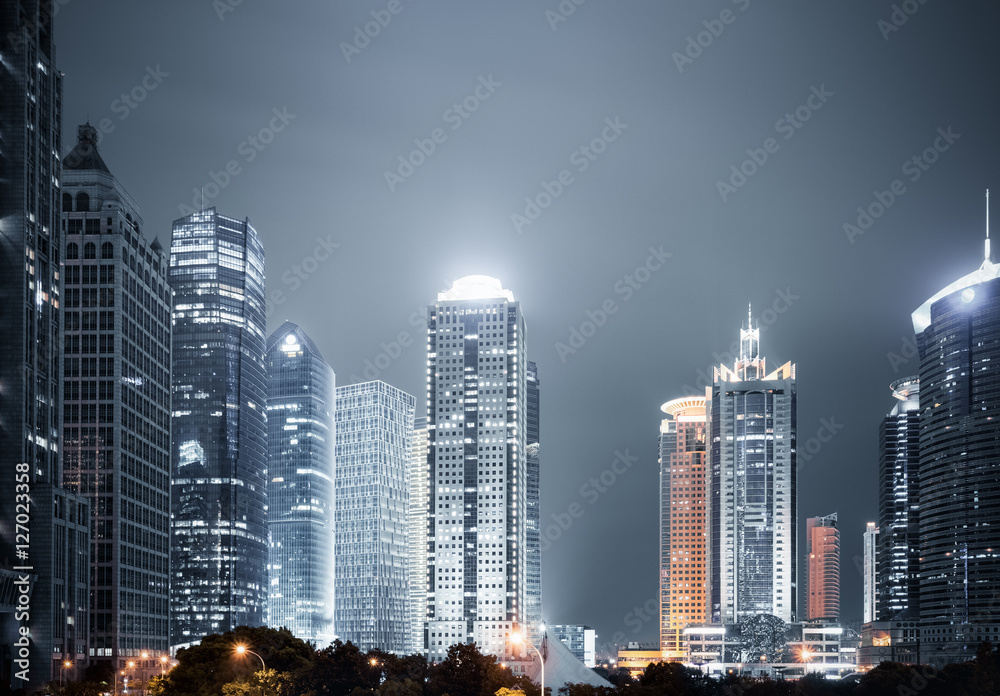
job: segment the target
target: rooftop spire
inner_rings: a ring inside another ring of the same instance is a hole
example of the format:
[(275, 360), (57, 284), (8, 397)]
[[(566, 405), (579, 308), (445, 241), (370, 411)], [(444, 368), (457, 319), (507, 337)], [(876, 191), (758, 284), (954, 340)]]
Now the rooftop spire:
[(985, 261), (989, 263), (991, 254), (990, 251), (989, 226), (989, 191), (987, 188), (986, 193), (986, 229), (985, 252)]

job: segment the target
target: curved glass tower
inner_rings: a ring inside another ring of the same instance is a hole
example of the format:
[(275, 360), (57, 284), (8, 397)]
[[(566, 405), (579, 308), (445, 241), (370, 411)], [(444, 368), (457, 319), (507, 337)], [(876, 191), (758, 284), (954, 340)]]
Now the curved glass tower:
[(978, 644), (986, 636), (996, 639), (1000, 623), (1000, 498), (1000, 265), (991, 263), (987, 245), (987, 257), (980, 268), (943, 289), (918, 308), (912, 315), (920, 357), (920, 468), (920, 605), (922, 653), (971, 660)]
[(275, 628), (285, 627), (302, 640), (315, 641), (321, 648), (333, 640), (333, 508), (335, 375), (310, 338), (295, 323), (285, 322), (267, 341), (268, 396), (267, 403), (268, 449), (268, 528), (270, 536), (269, 563), (268, 624)]
[(211, 633), (223, 633), (239, 625), (262, 625), (267, 589), (266, 467), (267, 463), (266, 431), (264, 252), (255, 230), (248, 221), (218, 215), (213, 207), (174, 221), (168, 282), (175, 292), (173, 319), (171, 541), (171, 641), (175, 646), (197, 641)]

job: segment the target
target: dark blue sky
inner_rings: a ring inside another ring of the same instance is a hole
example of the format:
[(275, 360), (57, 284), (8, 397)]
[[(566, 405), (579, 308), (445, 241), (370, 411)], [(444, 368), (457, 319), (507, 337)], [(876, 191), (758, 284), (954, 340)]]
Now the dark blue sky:
[[(984, 0), (820, 3), (717, 0), (709, 3), (585, 0), (498, 3), (394, 0), (280, 3), (244, 0), (155, 3), (64, 1), (55, 19), (59, 66), (64, 72), (64, 153), (73, 146), (77, 123), (103, 124), (102, 157), (143, 209), (146, 232), (167, 244), (171, 221), (201, 201), (254, 223), (266, 248), (271, 330), (291, 319), (311, 335), (344, 384), (369, 372), (424, 399), (425, 353), (420, 313), (453, 279), (470, 274), (496, 275), (523, 305), (528, 324), (528, 349), (542, 380), (542, 513), (545, 527), (578, 502), (585, 512), (550, 542), (543, 557), (545, 617), (551, 623), (589, 623), (601, 637), (655, 640), (657, 623), (633, 612), (657, 593), (657, 438), (661, 403), (684, 394), (731, 348), (750, 301), (765, 328), (760, 344), (772, 367), (790, 359), (798, 363), (800, 451), (827, 423), (842, 427), (800, 467), (799, 517), (839, 512), (843, 537), (843, 616), (861, 619), (861, 581), (856, 562), (866, 521), (875, 519), (878, 420), (893, 406), (888, 382), (916, 371), (909, 313), (939, 289), (980, 264), (986, 187), (1000, 190), (998, 98), (1000, 6)], [(626, 451), (637, 460), (595, 497), (586, 487)], [(613, 310), (573, 353), (561, 348), (592, 314)], [(858, 206), (877, 216), (860, 229)]]

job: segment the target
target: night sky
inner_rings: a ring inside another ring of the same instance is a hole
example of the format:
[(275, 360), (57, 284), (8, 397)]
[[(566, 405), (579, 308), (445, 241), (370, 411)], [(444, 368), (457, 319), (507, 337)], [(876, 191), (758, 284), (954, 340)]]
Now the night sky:
[[(168, 245), (172, 220), (205, 204), (228, 216), (251, 218), (266, 249), (271, 331), (290, 319), (311, 335), (343, 384), (376, 376), (415, 395), (423, 415), (426, 383), (423, 312), (454, 279), (475, 273), (496, 276), (521, 301), (528, 327), (528, 357), (538, 363), (541, 381), (543, 565), (543, 614), (549, 623), (584, 623), (598, 629), (599, 639), (656, 640), (656, 616), (634, 611), (656, 597), (658, 576), (657, 443), (661, 403), (704, 387), (712, 365), (726, 359), (752, 302), (768, 364), (798, 363), (799, 518), (839, 512), (843, 541), (842, 616), (861, 620), (860, 535), (876, 517), (877, 432), (891, 406), (890, 381), (916, 372), (910, 313), (933, 293), (981, 264), (985, 225), (985, 189), (995, 187), (1000, 220), (1000, 125), (998, 99), (1000, 4), (922, 0), (821, 3), (724, 0), (698, 4), (629, 0), (278, 2), (247, 0), (148, 2), (56, 0), (57, 65), (65, 74), (63, 155), (76, 143), (76, 126), (88, 120), (103, 131), (102, 157), (143, 210), (145, 233)], [(588, 483), (610, 468), (619, 453), (636, 460), (602, 492)], [(565, 522), (574, 502), (584, 511)]]

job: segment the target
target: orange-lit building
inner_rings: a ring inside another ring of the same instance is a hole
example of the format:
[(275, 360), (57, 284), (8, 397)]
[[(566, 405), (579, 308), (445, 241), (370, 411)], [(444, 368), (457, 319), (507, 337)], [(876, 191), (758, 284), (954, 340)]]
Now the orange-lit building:
[(807, 620), (839, 621), (840, 605), (840, 534), (837, 525), (837, 513), (821, 517), (807, 518), (807, 581), (806, 585), (807, 597)]
[(684, 660), (682, 629), (687, 625), (704, 623), (707, 619), (706, 588), (706, 490), (705, 467), (706, 427), (706, 397), (677, 398), (661, 406), (667, 417), (661, 421), (660, 440), (660, 645), (663, 660)]

